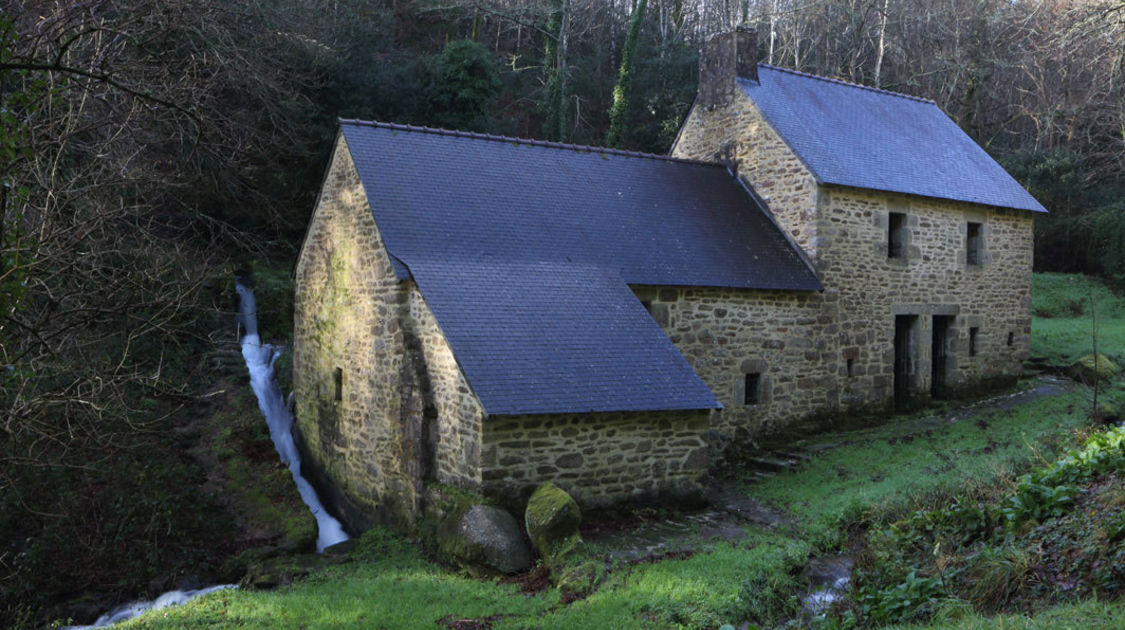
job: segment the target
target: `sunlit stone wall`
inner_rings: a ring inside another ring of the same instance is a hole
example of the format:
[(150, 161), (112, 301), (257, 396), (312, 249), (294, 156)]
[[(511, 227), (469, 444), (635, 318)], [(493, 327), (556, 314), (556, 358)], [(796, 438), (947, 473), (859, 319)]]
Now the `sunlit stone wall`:
[[(741, 91), (727, 105), (692, 109), (671, 154), (677, 157), (732, 161), (741, 177), (765, 199), (776, 221), (805, 252), (826, 290), (803, 297), (749, 291), (637, 288), (638, 298), (652, 301), (654, 315), (726, 408), (713, 422), (720, 437), (741, 433), (760, 436), (833, 421), (843, 413), (893, 404), (895, 316), (917, 315), (908, 378), (915, 401), (931, 396), (934, 316), (951, 317), (944, 372), (949, 395), (1015, 380), (1029, 351), (1033, 213), (891, 193), (821, 185)], [(889, 213), (905, 214), (906, 240), (902, 258), (888, 257)], [(762, 370), (762, 402), (746, 406), (740, 384), (748, 370)], [(977, 265), (967, 259), (967, 223), (980, 224), (983, 243)], [(969, 337), (974, 328), (976, 344), (971, 354)]]
[(567, 491), (584, 507), (602, 507), (624, 501), (698, 499), (702, 492), (701, 481), (708, 468), (707, 437), (710, 411), (632, 412), (491, 417), (485, 421), (482, 459), (483, 490), (487, 494), (512, 501), (526, 496), (538, 484), (549, 480)]

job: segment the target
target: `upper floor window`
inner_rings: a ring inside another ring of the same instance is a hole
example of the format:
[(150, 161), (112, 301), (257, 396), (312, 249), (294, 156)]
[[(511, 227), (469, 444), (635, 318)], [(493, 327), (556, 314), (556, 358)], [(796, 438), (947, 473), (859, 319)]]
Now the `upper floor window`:
[(898, 212), (889, 212), (888, 216), (887, 251), (888, 258), (893, 259), (906, 259), (906, 243), (907, 237), (906, 214)]
[(982, 264), (983, 239), (983, 227), (981, 223), (972, 222), (968, 222), (966, 233), (966, 264), (971, 265), (978, 265)]

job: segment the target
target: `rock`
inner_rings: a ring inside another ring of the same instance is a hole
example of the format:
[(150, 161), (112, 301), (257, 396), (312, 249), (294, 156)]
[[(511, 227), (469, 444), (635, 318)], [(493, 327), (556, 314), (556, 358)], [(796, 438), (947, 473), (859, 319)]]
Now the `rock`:
[(1091, 385), (1095, 380), (1106, 381), (1111, 379), (1119, 372), (1119, 368), (1110, 358), (1103, 354), (1098, 354), (1095, 360), (1095, 355), (1087, 355), (1081, 358), (1070, 367), (1070, 376), (1077, 381)]
[(530, 553), (525, 544), (516, 520), (511, 514), (495, 506), (477, 504), (470, 507), (458, 518), (454, 517), (455, 523), (446, 523), (439, 533), (439, 549), (472, 571), (495, 572), (509, 574), (524, 571), (531, 566)]
[(326, 556), (318, 554), (299, 554), (295, 555), (276, 555), (251, 562), (247, 565), (245, 573), (238, 584), (243, 588), (265, 590), (288, 585), (298, 578), (328, 566), (341, 563), (347, 560), (347, 556)]
[(578, 598), (585, 597), (592, 592), (597, 579), (597, 565), (592, 562), (586, 562), (579, 565), (570, 567), (561, 572), (555, 580), (556, 588), (565, 596), (571, 598)]
[(357, 544), (357, 540), (352, 538), (327, 547), (323, 551), (323, 555), (328, 556), (348, 556), (355, 548)]
[(563, 490), (549, 482), (539, 486), (529, 499), (525, 514), (525, 522), (528, 533), (534, 547), (549, 567), (557, 567), (564, 557), (582, 542), (578, 529), (581, 521), (581, 512), (576, 502)]

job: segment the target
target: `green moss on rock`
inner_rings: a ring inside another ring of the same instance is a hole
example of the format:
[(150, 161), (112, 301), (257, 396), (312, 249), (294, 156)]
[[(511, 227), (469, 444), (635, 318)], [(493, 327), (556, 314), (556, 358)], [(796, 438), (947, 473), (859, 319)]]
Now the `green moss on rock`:
[(569, 567), (562, 571), (554, 581), (557, 589), (565, 596), (580, 598), (588, 596), (594, 589), (598, 575), (598, 566), (592, 562), (585, 562), (576, 566)]
[(581, 522), (581, 512), (576, 502), (562, 489), (549, 482), (539, 486), (529, 499), (525, 514), (525, 522), (528, 534), (534, 547), (549, 567), (555, 567), (582, 541), (578, 529)]
[(1103, 381), (1109, 380), (1118, 374), (1119, 368), (1110, 358), (1103, 354), (1096, 355), (1091, 354), (1081, 358), (1072, 365), (1070, 371), (1071, 376), (1076, 380), (1087, 384), (1092, 383), (1096, 380)]

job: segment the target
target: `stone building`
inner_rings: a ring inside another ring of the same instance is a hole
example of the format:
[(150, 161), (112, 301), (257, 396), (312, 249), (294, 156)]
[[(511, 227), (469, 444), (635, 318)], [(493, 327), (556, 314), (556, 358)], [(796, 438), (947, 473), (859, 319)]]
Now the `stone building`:
[(389, 516), (410, 522), (424, 507), (426, 483), (435, 482), (516, 501), (541, 481), (554, 481), (587, 507), (640, 498), (694, 496), (711, 460), (735, 439), (763, 440), (860, 410), (890, 408), (1016, 379), (1029, 342), (1033, 215), (1044, 209), (931, 102), (755, 63), (753, 32), (736, 32), (713, 39), (703, 50), (700, 92), (669, 157), (344, 119), (296, 269), (294, 373), (298, 428), (310, 463), (336, 490), (336, 504), (352, 524)]

